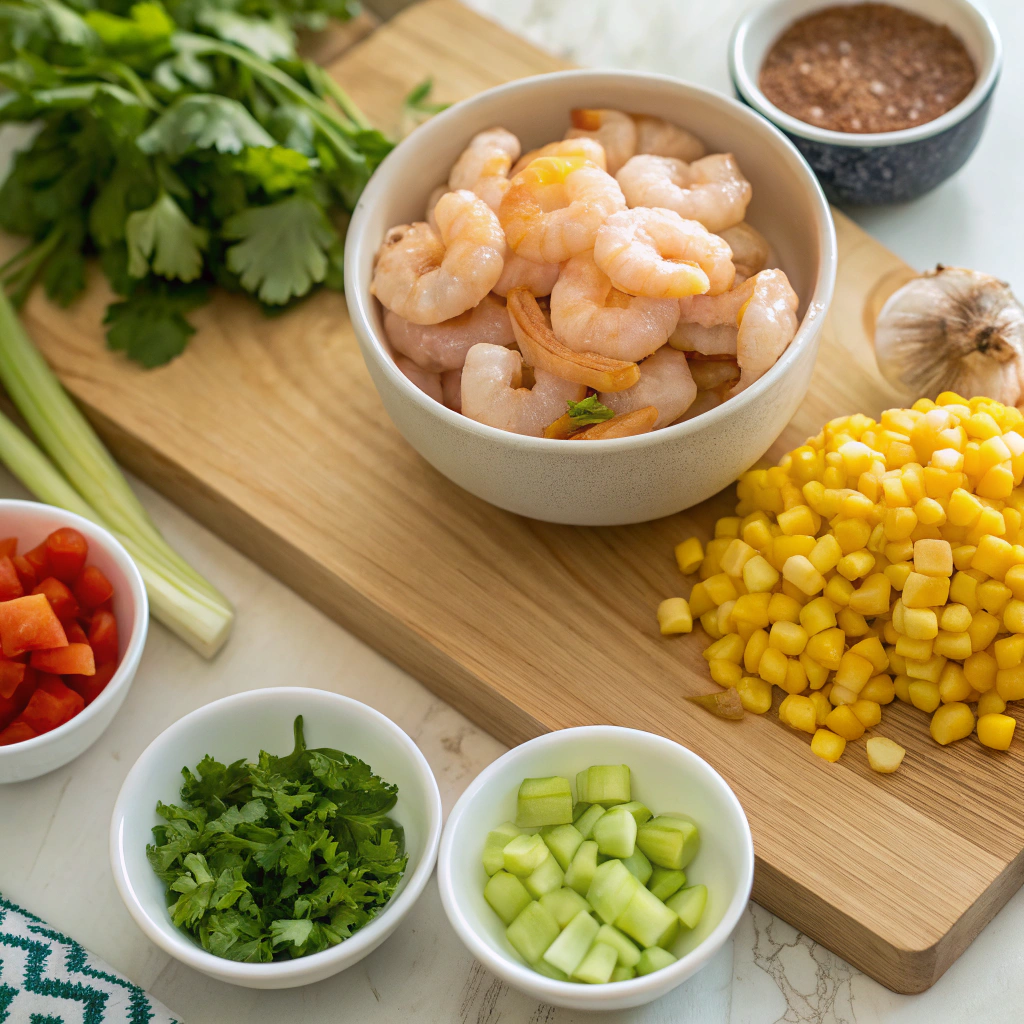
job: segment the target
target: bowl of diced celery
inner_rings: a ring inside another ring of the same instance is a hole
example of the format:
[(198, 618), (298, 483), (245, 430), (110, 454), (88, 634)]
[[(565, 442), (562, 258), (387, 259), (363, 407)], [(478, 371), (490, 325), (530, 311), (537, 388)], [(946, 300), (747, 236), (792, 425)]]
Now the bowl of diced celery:
[(474, 956), (509, 984), (545, 1002), (575, 1009), (616, 1009), (640, 1005), (661, 997), (705, 966), (731, 934), (749, 897), (753, 875), (753, 846), (746, 816), (728, 784), (706, 761), (679, 744), (651, 733), (609, 726), (591, 726), (552, 732), (511, 750), (478, 775), (451, 811), (440, 846), (438, 877), (443, 906), (455, 930)]

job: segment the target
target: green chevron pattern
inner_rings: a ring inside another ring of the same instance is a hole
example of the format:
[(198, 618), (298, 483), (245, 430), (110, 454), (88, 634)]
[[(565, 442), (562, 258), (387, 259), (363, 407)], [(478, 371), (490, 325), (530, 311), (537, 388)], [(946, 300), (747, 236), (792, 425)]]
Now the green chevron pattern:
[(83, 947), (0, 895), (0, 1024), (182, 1024), (170, 1012), (136, 985), (119, 975), (86, 951)]

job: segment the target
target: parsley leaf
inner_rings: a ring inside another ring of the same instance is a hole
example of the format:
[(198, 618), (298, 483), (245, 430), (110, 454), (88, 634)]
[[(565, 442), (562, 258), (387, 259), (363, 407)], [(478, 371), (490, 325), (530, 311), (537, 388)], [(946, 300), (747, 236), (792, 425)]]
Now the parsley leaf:
[(195, 329), (185, 318), (185, 314), (206, 301), (206, 288), (194, 285), (172, 289), (148, 279), (145, 286), (134, 289), (125, 301), (114, 303), (108, 307), (104, 323), (110, 326), (107, 335), (108, 347), (116, 351), (122, 351), (145, 367), (150, 368), (164, 364), (182, 353)]
[(591, 395), (579, 401), (568, 400), (568, 414), (574, 426), (578, 427), (600, 423), (614, 417), (614, 411), (601, 403), (595, 395)]
[(210, 94), (193, 94), (178, 100), (154, 121), (137, 139), (138, 148), (149, 155), (162, 154), (174, 162), (194, 150), (213, 149), (221, 153), (238, 153), (248, 146), (273, 146), (275, 141), (241, 103), (231, 98)]
[(131, 213), (125, 223), (129, 259), (128, 272), (132, 277), (141, 278), (148, 274), (151, 260), (153, 272), (163, 277), (189, 282), (201, 276), (203, 261), (202, 251), (207, 247), (208, 232), (192, 224), (172, 197), (164, 192), (149, 208)]
[(432, 102), (428, 99), (433, 89), (433, 79), (428, 77), (411, 90), (409, 94), (404, 98), (403, 105), (407, 112), (416, 115), (434, 115), (447, 109), (452, 104)]

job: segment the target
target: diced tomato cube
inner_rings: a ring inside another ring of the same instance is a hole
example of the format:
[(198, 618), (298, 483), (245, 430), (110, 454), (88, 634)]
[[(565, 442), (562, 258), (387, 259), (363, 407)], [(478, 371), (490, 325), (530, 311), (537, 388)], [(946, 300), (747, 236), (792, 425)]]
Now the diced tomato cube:
[(26, 722), (16, 721), (0, 731), (0, 746), (10, 745), (21, 742), (29, 739), (34, 738), (39, 734), (30, 726)]
[(25, 709), (17, 720), (27, 724), (38, 733), (44, 733), (60, 726), (83, 710), (85, 703), (81, 695), (69, 688), (58, 678), (40, 684), (32, 695)]
[(86, 631), (77, 620), (71, 619), (63, 622), (66, 635), (69, 643), (88, 643), (88, 637)]
[(45, 541), (36, 547), (26, 552), (24, 556), (27, 561), (32, 567), (37, 579), (41, 579), (53, 574), (50, 569), (46, 545)]
[(111, 611), (97, 610), (93, 615), (89, 631), (89, 642), (94, 652), (97, 664), (118, 659), (119, 653), (118, 631), (116, 618)]
[(7, 697), (0, 696), (0, 729), (4, 728), (16, 719), (24, 709), (36, 687), (37, 674), (32, 668), (26, 668), (22, 682), (15, 688), (14, 692)]
[(113, 587), (103, 572), (95, 566), (87, 565), (78, 576), (73, 587), (74, 595), (82, 608), (89, 610), (95, 609), (111, 598), (113, 594)]
[(79, 612), (79, 606), (72, 593), (65, 583), (53, 576), (49, 576), (41, 581), (33, 590), (34, 594), (45, 594), (57, 616), (62, 621), (73, 619)]
[(22, 662), (10, 660), (0, 657), (0, 698), (10, 699), (24, 680), (26, 667)]
[(62, 678), (67, 686), (79, 693), (83, 698), (87, 707), (103, 691), (117, 670), (118, 665), (116, 661), (110, 661), (98, 666), (94, 675), (90, 676), (80, 675), (67, 675)]
[(45, 547), (51, 574), (69, 585), (78, 577), (84, 567), (88, 552), (88, 541), (77, 529), (66, 527), (52, 532), (45, 541)]
[(24, 588), (10, 556), (5, 554), (0, 556), (0, 602), (23, 596)]
[(47, 597), (43, 594), (33, 594), (0, 603), (0, 645), (5, 656), (11, 658), (30, 650), (46, 650), (66, 646), (68, 642), (64, 630)]
[(72, 643), (50, 650), (33, 650), (30, 660), (31, 667), (43, 672), (59, 675), (70, 674), (91, 675), (95, 674), (95, 659), (93, 649), (86, 643)]
[(26, 591), (30, 591), (35, 586), (38, 579), (36, 572), (25, 556), (21, 555), (10, 556), (23, 588)]
[(0, 539), (0, 555), (5, 555), (12, 558), (17, 552), (18, 538), (14, 537)]

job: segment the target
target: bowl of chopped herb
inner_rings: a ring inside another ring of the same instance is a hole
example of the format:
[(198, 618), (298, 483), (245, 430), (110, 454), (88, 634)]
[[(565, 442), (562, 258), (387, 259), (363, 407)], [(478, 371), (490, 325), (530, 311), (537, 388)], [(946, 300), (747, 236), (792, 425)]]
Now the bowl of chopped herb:
[(350, 698), (324, 690), (284, 687), (250, 691), (216, 701), (182, 718), (154, 740), (129, 771), (116, 802), (111, 824), (110, 849), (114, 879), (128, 910), (147, 937), (178, 960), (218, 980), (251, 988), (287, 988), (318, 982), (358, 962), (394, 932), (423, 891), (435, 864), (441, 828), (441, 803), (437, 784), (423, 755), (406, 733), (379, 712)]

